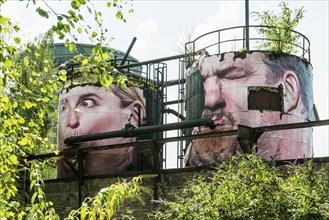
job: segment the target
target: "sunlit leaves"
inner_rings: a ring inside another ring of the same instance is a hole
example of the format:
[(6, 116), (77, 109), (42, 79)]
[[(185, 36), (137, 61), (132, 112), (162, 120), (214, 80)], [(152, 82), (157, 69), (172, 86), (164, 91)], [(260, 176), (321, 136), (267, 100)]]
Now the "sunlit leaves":
[(72, 0), (71, 5), (73, 9), (79, 9), (81, 5), (81, 2), (76, 0)]
[(74, 43), (69, 43), (69, 51), (72, 52), (76, 50), (76, 44)]
[(14, 37), (14, 41), (17, 45), (18, 44), (21, 42), (21, 39), (16, 37), (15, 39)]
[(137, 177), (132, 179), (132, 180), (128, 182), (124, 180), (118, 183), (110, 185), (106, 188), (101, 189), (99, 193), (95, 197), (91, 198), (86, 198), (81, 207), (77, 210), (72, 211), (67, 219), (72, 220), (80, 217), (80, 219), (111, 219), (114, 215), (120, 208), (123, 203), (127, 200), (132, 199), (138, 200), (142, 202), (141, 197), (141, 193), (144, 189), (140, 186), (141, 182), (141, 177)]
[[(54, 62), (53, 39), (53, 33), (63, 40), (70, 51), (76, 51), (76, 33), (83, 34), (85, 31), (97, 46), (92, 57), (80, 57), (79, 61), (89, 74), (95, 69), (100, 73), (93, 78), (107, 86), (116, 80), (117, 73), (108, 61), (111, 54), (100, 46), (107, 38), (107, 29), (102, 27), (103, 15), (96, 10), (91, 1), (81, 0), (72, 0), (69, 9), (65, 12), (57, 12), (49, 8), (37, 7), (35, 13), (41, 16), (40, 18), (48, 19), (52, 16), (58, 20), (52, 26), (52, 30), (35, 40), (22, 45), (22, 39), (16, 34), (20, 29), (18, 25), (11, 22), (10, 18), (0, 15), (0, 140), (0, 217), (6, 219), (58, 219), (51, 202), (47, 202), (43, 189), (43, 176), (54, 177), (54, 168), (50, 172), (47, 163), (40, 165), (35, 161), (26, 161), (25, 155), (57, 152), (54, 125), (57, 119), (57, 95), (62, 82), (67, 80), (66, 70), (59, 72)], [(30, 171), (31, 197), (20, 198), (17, 190), (18, 180), (24, 171)], [(83, 8), (95, 18), (98, 29), (94, 30), (88, 23), (84, 23)], [(122, 10), (122, 2), (113, 1), (114, 10)], [(81, 216), (90, 216), (90, 209), (86, 207)], [(18, 199), (28, 200), (30, 204), (20, 204)], [(36, 0), (31, 0), (29, 4), (36, 4)], [(122, 11), (119, 19), (124, 19)], [(54, 166), (54, 160), (49, 164)]]
[(88, 58), (87, 60), (86, 58), (81, 61), (82, 66), (84, 66), (88, 64), (89, 63)]
[(60, 74), (59, 79), (62, 81), (66, 81), (67, 79), (66, 74), (67, 76), (67, 72), (64, 70), (63, 70), (59, 72), (59, 76)]
[(11, 68), (13, 64), (13, 61), (11, 57), (6, 57), (3, 63), (5, 69), (6, 68)]
[(23, 138), (18, 142), (20, 144), (18, 145), (24, 146), (28, 144), (29, 143), (29, 139), (25, 137)]
[(307, 161), (302, 165), (294, 165), (292, 164), (279, 167), (275, 167), (272, 163), (263, 161), (254, 154), (237, 157), (233, 157), (218, 166), (214, 171), (203, 174), (189, 182), (182, 192), (178, 193), (175, 201), (159, 201), (162, 205), (161, 209), (152, 213), (153, 219), (265, 219), (328, 219), (329, 215), (329, 209), (328, 205), (329, 201), (329, 186), (327, 173), (322, 170), (316, 168), (312, 161)]
[(24, 57), (24, 61), (23, 61), (25, 66), (27, 67), (29, 65), (29, 61), (27, 57)]
[(18, 159), (16, 155), (10, 155), (9, 159), (12, 164), (17, 165), (18, 165)]
[(293, 53), (297, 50), (296, 45), (298, 45), (298, 40), (300, 37), (300, 35), (292, 32), (297, 26), (300, 21), (304, 16), (304, 10), (303, 8), (292, 10), (288, 7), (288, 3), (284, 2), (280, 2), (281, 11), (279, 14), (272, 11), (256, 12), (251, 13), (256, 17), (256, 21), (260, 21), (260, 25), (269, 26), (272, 28), (258, 28), (259, 33), (264, 36), (264, 38), (270, 40), (262, 42), (258, 48), (263, 49), (270, 51), (283, 52), (288, 54)]
[(53, 204), (52, 202), (47, 202), (46, 197), (46, 195), (43, 190), (43, 182), (41, 173), (44, 168), (45, 164), (45, 162), (43, 163), (34, 163), (31, 165), (30, 172), (30, 189), (32, 193), (31, 199), (30, 201), (31, 205), (31, 209), (30, 207), (25, 214), (25, 219), (50, 219), (59, 220), (59, 216), (56, 213), (53, 207), (52, 208)]
[(24, 104), (24, 106), (28, 109), (32, 108), (34, 105), (33, 103), (29, 101), (25, 101)]

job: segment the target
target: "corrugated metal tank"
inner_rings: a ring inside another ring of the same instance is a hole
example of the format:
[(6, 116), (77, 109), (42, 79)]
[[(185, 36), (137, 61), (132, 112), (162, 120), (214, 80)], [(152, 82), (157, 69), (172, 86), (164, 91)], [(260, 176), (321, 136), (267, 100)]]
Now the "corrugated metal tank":
[[(214, 86), (217, 85), (220, 87), (218, 96), (209, 99), (223, 102), (222, 107), (218, 111), (219, 116), (223, 117), (226, 124), (232, 124), (232, 129), (238, 125), (244, 125), (250, 127), (257, 127), (313, 121), (314, 120), (313, 107), (312, 66), (308, 61), (294, 55), (284, 54), (280, 54), (274, 57), (272, 53), (264, 51), (248, 51), (244, 54), (231, 52), (215, 55), (207, 56), (202, 62), (207, 64), (193, 64), (197, 67), (192, 67), (187, 77), (186, 86), (186, 119), (191, 120), (200, 118), (205, 107), (205, 100), (206, 102), (205, 91), (209, 90), (209, 94), (213, 96), (209, 88), (204, 88), (203, 81), (198, 65), (206, 65), (200, 68), (206, 69), (204, 74), (208, 74), (208, 80), (220, 80), (220, 82), (210, 81), (211, 89), (215, 90)], [(258, 140), (258, 148), (265, 158), (278, 155), (278, 159), (290, 159), (308, 157), (312, 156), (313, 151), (312, 134), (312, 128), (301, 128), (297, 129), (264, 132)], [(266, 87), (273, 90), (279, 87), (284, 85), (283, 96), (284, 104), (272, 108), (250, 108), (252, 102), (263, 102), (261, 106), (265, 105), (274, 100), (266, 100), (274, 97), (266, 97), (259, 93), (257, 95), (257, 99), (251, 101), (250, 89)], [(252, 70), (252, 73), (246, 78), (240, 77), (244, 72)], [(206, 107), (214, 114), (216, 113), (215, 105)], [(193, 128), (185, 130), (186, 135), (191, 135)], [(269, 78), (274, 78), (276, 74), (278, 80), (270, 83)], [(227, 71), (229, 66), (233, 69), (231, 72)], [(287, 90), (291, 92), (291, 96), (288, 97)], [(219, 140), (218, 145), (225, 142)], [(271, 74), (268, 79), (267, 74)], [(226, 72), (222, 69), (226, 68)], [(221, 130), (225, 130), (224, 126)], [(218, 77), (211, 77), (214, 75)]]
[[(70, 52), (68, 48), (64, 46), (64, 43), (55, 43), (54, 46), (54, 50), (55, 60), (58, 64), (59, 65), (63, 64), (64, 62), (74, 57), (75, 55), (80, 54), (85, 55), (83, 56), (88, 56), (93, 53), (92, 52), (92, 48), (96, 45), (77, 43), (76, 46), (76, 51), (72, 52)], [(125, 54), (124, 52), (117, 50), (109, 48), (108, 49), (108, 50), (114, 53), (114, 59), (118, 65), (119, 64), (120, 64)], [(129, 55), (125, 63), (125, 64), (129, 64), (138, 62), (138, 60), (132, 56)], [(129, 70), (136, 72), (134, 73), (139, 73), (143, 70), (141, 66), (139, 67), (134, 67)]]
[[(199, 69), (196, 67), (192, 67), (186, 81), (186, 121), (190, 120), (199, 119), (201, 116), (204, 109), (204, 104), (205, 100), (204, 89), (202, 78)], [(193, 127), (185, 130), (186, 135), (188, 135), (192, 134)]]

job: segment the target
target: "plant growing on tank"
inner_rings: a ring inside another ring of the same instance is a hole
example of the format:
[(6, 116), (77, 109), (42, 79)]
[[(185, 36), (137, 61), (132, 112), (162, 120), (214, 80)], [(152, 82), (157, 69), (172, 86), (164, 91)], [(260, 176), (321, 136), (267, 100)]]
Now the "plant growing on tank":
[(260, 21), (260, 26), (270, 26), (268, 27), (262, 27), (258, 28), (258, 33), (262, 35), (266, 40), (266, 41), (263, 40), (257, 49), (263, 49), (268, 51), (288, 53), (288, 54), (295, 53), (297, 50), (298, 41), (301, 36), (293, 31), (304, 16), (304, 10), (302, 6), (302, 8), (293, 10), (288, 7), (288, 3), (283, 1), (278, 5), (282, 8), (280, 14), (276, 14), (272, 11), (252, 12), (253, 16), (256, 17), (256, 21)]

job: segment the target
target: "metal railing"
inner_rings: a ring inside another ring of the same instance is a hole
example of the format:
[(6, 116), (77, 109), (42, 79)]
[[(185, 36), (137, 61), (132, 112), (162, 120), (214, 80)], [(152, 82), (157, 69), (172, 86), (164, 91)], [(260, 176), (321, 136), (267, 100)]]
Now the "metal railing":
[[(288, 32), (291, 32), (291, 36), (293, 36), (297, 39), (298, 43), (291, 41), (285, 42), (284, 39), (280, 39), (280, 33), (281, 29), (277, 27), (272, 26), (252, 25), (247, 26), (238, 26), (226, 28), (209, 32), (198, 37), (194, 40), (185, 44), (185, 53), (192, 53), (194, 54), (202, 50), (211, 50), (211, 54), (219, 54), (227, 52), (231, 52), (245, 50), (259, 50), (261, 46), (264, 41), (275, 43), (279, 45), (278, 47), (281, 48), (283, 44), (288, 45), (295, 49), (290, 52), (290, 55), (295, 55), (302, 58), (307, 60), (309, 62), (311, 61), (310, 52), (310, 42), (307, 37), (300, 33), (296, 31), (292, 30), (284, 30)], [(265, 37), (261, 34), (259, 32), (262, 28), (266, 33), (266, 29), (277, 30), (278, 34), (272, 38)], [(247, 30), (250, 36), (247, 38), (246, 36)]]

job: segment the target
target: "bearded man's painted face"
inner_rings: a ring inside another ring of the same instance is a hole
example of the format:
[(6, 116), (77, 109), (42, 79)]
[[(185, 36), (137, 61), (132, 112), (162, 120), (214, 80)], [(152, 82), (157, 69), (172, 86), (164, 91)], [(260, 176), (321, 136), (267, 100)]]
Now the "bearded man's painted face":
[[(224, 57), (214, 55), (203, 58), (199, 60), (198, 65), (203, 82), (205, 99), (203, 112), (201, 117), (213, 119), (214, 124), (218, 124), (214, 130), (223, 131), (237, 129), (238, 124), (253, 127), (257, 127), (298, 121), (302, 122), (304, 118), (297, 118), (300, 116), (285, 114), (282, 120), (279, 112), (248, 110), (248, 86), (258, 86), (277, 87), (281, 84), (287, 83), (282, 79), (275, 83), (268, 83), (268, 77), (271, 73), (269, 66), (263, 61), (265, 57), (263, 53), (257, 52), (247, 54), (245, 58), (238, 58), (234, 57), (234, 53), (226, 53)], [(239, 145), (236, 136), (228, 136), (207, 139), (193, 140), (186, 166), (195, 166), (213, 163), (221, 162), (230, 155), (243, 153)], [(289, 145), (295, 145), (303, 141), (303, 137), (296, 131), (280, 131), (276, 132), (267, 132), (262, 135), (258, 142), (260, 155), (265, 158), (274, 157), (278, 159), (286, 159), (310, 155), (310, 150), (309, 146), (303, 147), (292, 147), (288, 149)], [(205, 127), (199, 127), (194, 130), (194, 133), (206, 133), (210, 130)]]

